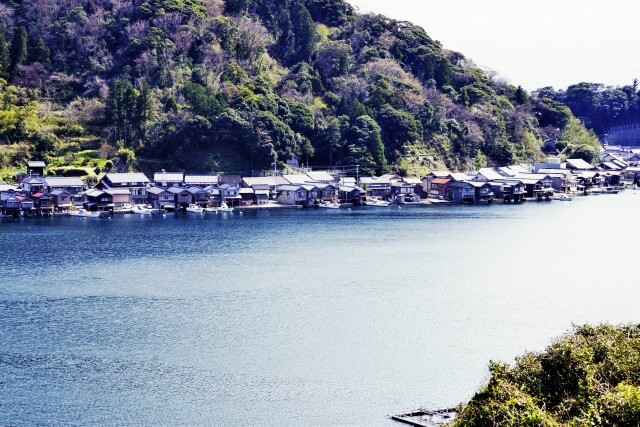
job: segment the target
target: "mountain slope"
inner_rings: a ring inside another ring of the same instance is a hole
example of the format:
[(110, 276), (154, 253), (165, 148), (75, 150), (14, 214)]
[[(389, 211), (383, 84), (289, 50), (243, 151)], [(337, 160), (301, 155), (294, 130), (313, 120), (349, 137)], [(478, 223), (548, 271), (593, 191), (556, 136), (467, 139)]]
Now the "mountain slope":
[[(119, 157), (129, 168), (245, 172), (270, 168), (296, 154), (305, 165), (350, 167), (357, 164), (366, 173), (382, 173), (390, 169), (419, 176), (436, 167), (456, 169), (534, 160), (541, 156), (540, 145), (551, 129), (564, 129), (572, 113), (554, 100), (530, 98), (525, 91), (489, 76), (460, 53), (446, 51), (421, 28), (377, 15), (359, 15), (343, 0), (134, 0), (24, 0), (0, 6), (0, 73), (9, 83), (3, 84), (0, 123), (0, 163), (7, 171), (28, 156), (43, 158), (52, 166), (109, 167), (101, 158)], [(94, 150), (97, 158), (77, 157), (78, 151)], [(593, 137), (590, 142), (594, 150), (598, 141)]]

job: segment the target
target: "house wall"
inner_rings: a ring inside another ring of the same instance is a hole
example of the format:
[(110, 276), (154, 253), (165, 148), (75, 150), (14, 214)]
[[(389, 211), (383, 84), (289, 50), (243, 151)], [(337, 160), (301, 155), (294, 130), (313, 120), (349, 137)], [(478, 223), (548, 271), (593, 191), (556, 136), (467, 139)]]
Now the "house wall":
[(450, 187), (450, 196), (452, 200), (457, 203), (468, 202), (475, 202), (475, 189), (470, 186), (459, 187), (461, 186)]

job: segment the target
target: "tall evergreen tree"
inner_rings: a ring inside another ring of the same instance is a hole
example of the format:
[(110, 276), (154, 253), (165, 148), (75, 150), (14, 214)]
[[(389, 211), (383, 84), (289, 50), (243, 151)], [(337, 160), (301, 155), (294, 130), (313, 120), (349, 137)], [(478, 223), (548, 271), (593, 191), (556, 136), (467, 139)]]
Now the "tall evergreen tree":
[(305, 61), (309, 61), (314, 51), (316, 39), (315, 32), (315, 24), (309, 12), (302, 2), (298, 2), (293, 8), (292, 21), (292, 28), (294, 39), (294, 53), (293, 60), (294, 62)]
[(15, 32), (11, 46), (10, 57), (10, 73), (12, 76), (18, 66), (22, 64), (27, 60), (27, 44), (28, 36), (26, 28), (24, 26), (20, 26)]
[(42, 38), (43, 37), (38, 36), (33, 46), (29, 51), (29, 62), (37, 62), (44, 66), (45, 68), (49, 68), (51, 66), (50, 51)]
[(135, 125), (138, 140), (142, 140), (145, 136), (148, 124), (150, 121), (153, 108), (153, 99), (150, 86), (145, 82), (136, 101), (136, 121)]
[(3, 35), (0, 35), (0, 78), (4, 79), (8, 79), (9, 75), (10, 59), (8, 44), (6, 40)]

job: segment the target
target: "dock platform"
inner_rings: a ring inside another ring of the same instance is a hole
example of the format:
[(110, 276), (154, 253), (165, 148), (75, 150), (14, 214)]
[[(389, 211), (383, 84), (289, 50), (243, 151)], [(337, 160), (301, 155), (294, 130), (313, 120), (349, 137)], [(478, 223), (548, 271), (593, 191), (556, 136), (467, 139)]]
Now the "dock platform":
[(440, 427), (450, 424), (455, 418), (457, 412), (455, 408), (427, 409), (423, 408), (419, 408), (412, 411), (388, 416), (393, 420), (417, 427)]

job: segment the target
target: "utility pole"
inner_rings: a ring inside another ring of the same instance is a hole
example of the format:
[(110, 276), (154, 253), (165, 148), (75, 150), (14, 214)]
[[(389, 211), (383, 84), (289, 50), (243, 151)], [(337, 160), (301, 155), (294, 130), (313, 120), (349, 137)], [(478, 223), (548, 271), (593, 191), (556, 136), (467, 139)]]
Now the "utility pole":
[(359, 165), (356, 165), (356, 185), (359, 185)]
[(274, 169), (273, 173), (274, 181), (274, 200), (278, 201), (277, 200), (277, 161), (274, 161), (273, 163)]

